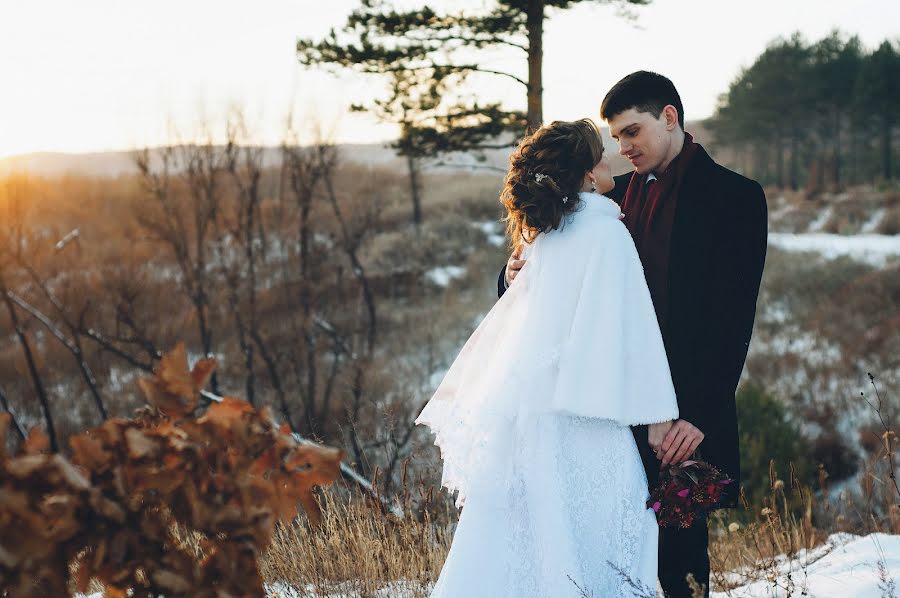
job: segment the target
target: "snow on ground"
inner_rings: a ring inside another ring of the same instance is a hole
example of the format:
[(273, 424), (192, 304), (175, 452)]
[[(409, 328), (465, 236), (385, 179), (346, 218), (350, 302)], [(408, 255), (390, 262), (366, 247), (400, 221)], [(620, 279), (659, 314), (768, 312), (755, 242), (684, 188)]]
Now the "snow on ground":
[(874, 233), (886, 214), (887, 210), (886, 208), (879, 208), (873, 212), (871, 216), (861, 227), (859, 232), (865, 234)]
[[(352, 588), (352, 584), (338, 584), (350, 586), (346, 589), (338, 587), (326, 594), (318, 594), (313, 586), (309, 586), (302, 591), (281, 582), (276, 583), (265, 586), (266, 598), (359, 598), (364, 595)], [(373, 598), (412, 598), (421, 596), (421, 588), (411, 582), (394, 582), (366, 596)], [(103, 598), (102, 592), (88, 595), (76, 594), (76, 598)]]
[(809, 252), (817, 252), (827, 259), (835, 259), (839, 257), (846, 256), (858, 261), (877, 267), (884, 267), (890, 260), (900, 258), (900, 235), (884, 235), (864, 234), (848, 236), (820, 233), (799, 234), (783, 233), (770, 233), (768, 239), (769, 245), (786, 251)]
[(790, 311), (785, 301), (781, 300), (769, 301), (764, 306), (764, 310), (762, 317), (768, 322), (779, 324), (783, 324), (789, 321), (791, 316)]
[[(306, 598), (310, 596), (317, 596), (317, 598), (357, 598), (363, 595), (351, 589), (346, 591), (338, 589), (333, 593), (325, 595), (316, 595), (314, 587), (309, 587), (303, 592), (299, 592), (294, 588), (285, 584), (277, 583), (267, 587), (267, 598)], [(417, 584), (409, 582), (395, 582), (367, 595), (373, 598), (413, 598), (421, 595), (421, 589)]]
[(828, 223), (832, 216), (834, 210), (832, 206), (829, 206), (822, 210), (816, 219), (809, 224), (808, 228), (808, 232), (813, 233), (820, 231)]
[(112, 393), (117, 394), (131, 388), (135, 379), (139, 374), (138, 370), (122, 368), (117, 366), (111, 366), (109, 370), (109, 380), (107, 390)]
[(819, 367), (825, 367), (840, 362), (843, 356), (840, 346), (810, 332), (794, 332), (789, 335), (783, 336), (776, 336), (766, 341), (762, 339), (758, 341), (760, 345), (755, 349), (764, 351), (773, 355), (781, 356), (792, 354), (803, 356), (806, 363)]
[(428, 383), (429, 389), (434, 390), (438, 387), (443, 380), (447, 373), (450, 368), (441, 368), (434, 371), (429, 377), (429, 381)]
[(445, 288), (451, 280), (458, 278), (464, 275), (467, 270), (463, 267), (451, 265), (430, 269), (425, 275), (427, 278), (437, 285)]
[(502, 246), (506, 244), (506, 238), (500, 223), (492, 220), (473, 223), (474, 226), (483, 232), (488, 242), (492, 245), (498, 247)]
[[(884, 596), (897, 596), (900, 591), (900, 535), (874, 534), (862, 537), (849, 534), (834, 534), (821, 546), (800, 554), (790, 561), (782, 557), (777, 564), (777, 575), (770, 580), (753, 581), (728, 592), (712, 592), (712, 598), (788, 598), (806, 596), (817, 598), (880, 598)], [(739, 579), (739, 573), (731, 574), (732, 579)]]
[(786, 202), (784, 195), (772, 199), (769, 203), (769, 221), (773, 223), (780, 222), (783, 217), (794, 209), (794, 206)]

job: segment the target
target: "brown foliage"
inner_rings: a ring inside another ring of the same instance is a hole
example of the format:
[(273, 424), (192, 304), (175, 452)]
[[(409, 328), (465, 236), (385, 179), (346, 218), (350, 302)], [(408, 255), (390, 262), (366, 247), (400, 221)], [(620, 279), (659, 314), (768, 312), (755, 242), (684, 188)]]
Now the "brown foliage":
[[(310, 443), (298, 444), (285, 426), (277, 428), (267, 410), (258, 411), (242, 400), (227, 397), (196, 414), (200, 389), (215, 368), (215, 360), (202, 359), (189, 371), (183, 345), (163, 357), (152, 377), (140, 383), (151, 405), (133, 419), (112, 419), (70, 439), (72, 459), (48, 453), (44, 434), (32, 431), (18, 456), (0, 455), (0, 585), (12, 597), (66, 595), (70, 582), (69, 564), (79, 558), (74, 581), (76, 589), (85, 592), (92, 578), (105, 584), (107, 595), (117, 596), (132, 588), (134, 596), (264, 596), (257, 558), (271, 541), (276, 519), (289, 520), (297, 515), (296, 503), (301, 502), (314, 522), (321, 519), (311, 487), (330, 484), (338, 475), (343, 451)], [(202, 534), (202, 561), (178, 539), (177, 529)], [(4, 445), (9, 416), (0, 417), (0, 448)]]

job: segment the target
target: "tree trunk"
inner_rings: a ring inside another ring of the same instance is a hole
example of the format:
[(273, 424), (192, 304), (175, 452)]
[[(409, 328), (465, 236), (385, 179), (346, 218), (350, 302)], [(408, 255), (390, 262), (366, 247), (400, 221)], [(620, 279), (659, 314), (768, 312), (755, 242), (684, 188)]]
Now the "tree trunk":
[(798, 132), (792, 132), (791, 143), (790, 170), (790, 186), (793, 191), (797, 191), (799, 188), (799, 181), (798, 177), (800, 153), (799, 145)]
[(311, 252), (311, 238), (310, 221), (312, 193), (309, 188), (302, 189), (298, 188), (297, 192), (301, 207), (300, 218), (300, 271), (302, 284), (300, 290), (300, 301), (302, 309), (302, 335), (304, 340), (306, 365), (305, 370), (305, 392), (301, 394), (303, 401), (304, 412), (303, 419), (306, 425), (305, 432), (312, 437), (317, 435), (316, 401), (318, 380), (317, 371), (317, 337), (313, 327), (313, 310), (310, 274)]
[(766, 170), (764, 154), (765, 154), (764, 146), (764, 142), (756, 142), (753, 146), (753, 154), (752, 159), (753, 165), (752, 176), (756, 179), (762, 179)]
[(20, 437), (20, 441), (24, 442), (27, 436), (27, 433), (24, 428), (14, 415), (6, 397), (1, 389), (0, 392), (0, 409), (8, 413), (11, 419), (11, 423), (13, 428)]
[(529, 131), (533, 131), (539, 128), (543, 122), (542, 107), (542, 60), (543, 56), (542, 41), (544, 14), (544, 0), (528, 0), (527, 9), (528, 52), (528, 79), (527, 102), (527, 126)]
[(857, 126), (851, 122), (848, 133), (850, 144), (850, 151), (848, 157), (848, 183), (854, 185), (858, 184), (861, 180), (860, 171), (860, 155), (863, 150), (859, 135)]
[(74, 328), (70, 328), (73, 339), (73, 343), (77, 350), (73, 355), (91, 394), (101, 418), (101, 423), (105, 422), (108, 418), (108, 413), (98, 388), (96, 379), (93, 374), (84, 356), (79, 335)]
[(297, 427), (292, 418), (286, 398), (286, 394), (274, 358), (263, 341), (258, 329), (251, 331), (252, 337), (257, 347), (259, 354), (266, 366), (270, 377), (270, 380), (276, 392), (276, 399), (283, 417), (285, 421), (294, 432), (298, 431)]
[(882, 130), (882, 173), (885, 180), (890, 180), (892, 177), (892, 150), (891, 146), (892, 138), (892, 122), (886, 113), (884, 120)]
[(769, 144), (764, 144), (761, 148), (761, 173), (759, 178), (764, 181), (770, 180), (771, 176), (771, 167), (772, 161), (771, 152), (771, 148)]
[(779, 137), (776, 142), (777, 149), (776, 178), (776, 184), (779, 189), (784, 189), (784, 141)]
[(56, 453), (60, 450), (49, 404), (49, 400), (37, 368), (36, 362), (26, 335), (19, 320), (12, 302), (9, 296), (4, 282), (0, 280), (0, 290), (7, 308), (12, 325), (19, 340), (34, 387), (40, 403), (42, 412), (47, 426), (47, 433), (49, 437), (52, 452)]
[(833, 170), (832, 175), (835, 188), (840, 188), (842, 182), (841, 178), (842, 174), (841, 170), (842, 166), (841, 159), (841, 124), (840, 111), (835, 109), (834, 117)]
[(409, 173), (410, 188), (413, 211), (413, 222), (418, 227), (422, 222), (421, 195), (420, 162), (418, 157), (407, 155), (407, 162)]
[[(206, 298), (206, 294), (205, 290), (201, 290), (199, 294), (195, 295), (193, 301), (198, 323), (198, 328), (204, 357), (213, 356), (212, 345), (212, 332), (208, 322), (208, 310), (209, 304)], [(219, 395), (223, 394), (219, 391), (218, 378), (214, 371), (210, 379), (210, 385), (213, 393)], [(204, 278), (199, 284), (206, 284), (206, 279)]]

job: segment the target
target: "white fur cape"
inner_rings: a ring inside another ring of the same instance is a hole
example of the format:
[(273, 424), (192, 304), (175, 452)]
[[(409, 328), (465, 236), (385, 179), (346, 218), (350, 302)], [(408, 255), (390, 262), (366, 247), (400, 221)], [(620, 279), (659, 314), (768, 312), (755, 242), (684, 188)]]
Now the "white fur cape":
[(444, 486), (463, 491), (485, 457), (485, 452), (509, 445), (498, 431), (510, 426), (523, 430), (522, 423), (548, 413), (608, 419), (624, 425), (648, 424), (677, 418), (678, 410), (665, 350), (641, 264), (631, 236), (619, 218), (620, 210), (612, 200), (599, 194), (580, 193), (580, 205), (559, 230), (539, 234), (525, 250), (526, 264), (504, 295), (487, 314), (462, 349), (416, 422), (431, 427), (444, 460)]

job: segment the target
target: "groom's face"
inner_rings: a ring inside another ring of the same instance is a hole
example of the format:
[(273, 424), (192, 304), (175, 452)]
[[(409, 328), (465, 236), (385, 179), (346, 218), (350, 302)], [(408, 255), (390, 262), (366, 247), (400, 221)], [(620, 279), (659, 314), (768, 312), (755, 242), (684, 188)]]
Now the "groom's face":
[(641, 174), (656, 172), (665, 161), (670, 145), (670, 136), (666, 121), (665, 111), (657, 118), (651, 113), (638, 111), (632, 108), (610, 118), (608, 122), (611, 136), (618, 142), (620, 154), (630, 160), (636, 171)]

